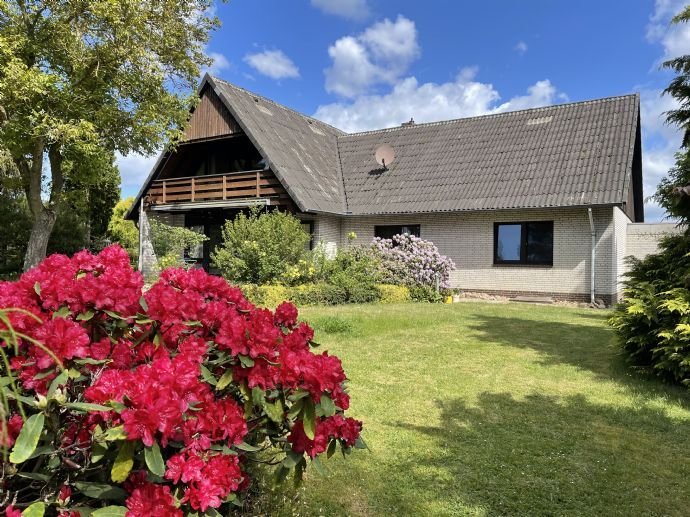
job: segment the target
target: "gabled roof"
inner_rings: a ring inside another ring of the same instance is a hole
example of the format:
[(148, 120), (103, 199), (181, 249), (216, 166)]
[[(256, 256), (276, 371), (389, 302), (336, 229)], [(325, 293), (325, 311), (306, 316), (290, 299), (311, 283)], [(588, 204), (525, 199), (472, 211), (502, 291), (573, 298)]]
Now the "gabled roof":
[[(631, 182), (632, 166), (639, 112), (639, 98), (636, 94), (597, 100), (433, 123), (415, 125), (343, 136), (337, 139), (349, 211), (353, 214), (420, 212), (621, 204), (626, 201)], [(376, 147), (387, 143), (394, 149), (396, 158), (386, 171), (380, 171), (373, 158)]]
[[(210, 86), (272, 169), (301, 211), (354, 215), (597, 205), (621, 205), (627, 202), (634, 181), (633, 164), (639, 129), (639, 96), (635, 94), (512, 112), (350, 134), (217, 78), (206, 75), (199, 88), (200, 93)], [(384, 172), (374, 161), (374, 151), (382, 144), (392, 145), (396, 159)], [(141, 198), (158, 167), (158, 162), (137, 198)]]
[(337, 137), (345, 133), (329, 125), (219, 79), (208, 76), (208, 80), (257, 149), (268, 162), (276, 175), (301, 210), (308, 211), (342, 213), (346, 210), (342, 179), (338, 165), (337, 152)]

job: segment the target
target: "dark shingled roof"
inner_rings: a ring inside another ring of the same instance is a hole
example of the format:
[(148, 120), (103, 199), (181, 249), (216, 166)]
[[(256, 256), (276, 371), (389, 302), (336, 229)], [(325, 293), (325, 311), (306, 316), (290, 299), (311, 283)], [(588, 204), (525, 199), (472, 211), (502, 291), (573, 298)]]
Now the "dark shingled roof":
[[(349, 210), (353, 214), (397, 213), (620, 204), (628, 199), (639, 110), (639, 98), (636, 94), (597, 100), (491, 115), (353, 134), (339, 137), (338, 146)], [(372, 155), (380, 144), (390, 144), (395, 152), (395, 160), (386, 171), (378, 171)]]
[(308, 211), (342, 213), (346, 210), (342, 179), (339, 168), (337, 154), (337, 137), (345, 133), (329, 125), (216, 78), (209, 78), (217, 93), (225, 103), (228, 109), (260, 152), (270, 163), (272, 169), (301, 210)]
[[(200, 86), (200, 93), (208, 83), (216, 92), (302, 211), (360, 215), (371, 214), (604, 205), (619, 205), (628, 202), (633, 180), (633, 163), (639, 126), (639, 96), (635, 94), (512, 112), (350, 134), (219, 79), (206, 75)], [(395, 151), (395, 161), (384, 171), (379, 169), (374, 158), (376, 147), (388, 143)], [(158, 168), (157, 163), (137, 199), (142, 196)]]

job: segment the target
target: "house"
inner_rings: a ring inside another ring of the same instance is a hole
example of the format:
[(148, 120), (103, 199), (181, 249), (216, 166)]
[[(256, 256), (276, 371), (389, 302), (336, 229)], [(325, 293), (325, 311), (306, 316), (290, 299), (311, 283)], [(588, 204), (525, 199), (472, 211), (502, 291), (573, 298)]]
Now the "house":
[[(172, 151), (161, 154), (126, 217), (142, 222), (142, 271), (150, 272), (152, 254), (146, 231), (149, 217), (204, 232), (210, 240), (193, 255), (205, 268), (212, 268), (210, 253), (220, 241), (223, 221), (255, 204), (293, 212), (313, 236), (313, 242), (323, 242), (330, 253), (347, 243), (347, 235), (354, 231), (358, 243), (369, 243), (373, 237), (407, 232), (432, 241), (458, 266), (451, 279), (452, 286), (466, 291), (505, 295), (540, 296), (587, 302), (596, 298), (610, 304), (619, 297), (625, 256), (632, 253), (627, 243), (630, 228), (639, 228), (644, 221), (639, 96), (635, 94), (419, 125), (411, 121), (398, 127), (350, 134), (217, 78), (206, 75), (199, 88), (200, 101), (191, 114), (184, 140)], [(375, 161), (375, 151), (391, 147), (395, 158), (384, 167)], [(654, 240), (669, 227), (652, 228)]]

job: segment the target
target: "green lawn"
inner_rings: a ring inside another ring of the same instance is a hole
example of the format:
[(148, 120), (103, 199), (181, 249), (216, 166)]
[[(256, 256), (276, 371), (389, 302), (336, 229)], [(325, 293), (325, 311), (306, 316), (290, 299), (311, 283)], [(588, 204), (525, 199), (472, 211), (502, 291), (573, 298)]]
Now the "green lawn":
[[(629, 373), (615, 347), (611, 331), (605, 325), (606, 312), (517, 304), (464, 303), (452, 305), (361, 306), (305, 309), (301, 315), (317, 327), (316, 339), (327, 349), (341, 357), (349, 377), (352, 406), (350, 414), (365, 421), (365, 438), (373, 452), (357, 451), (344, 460), (340, 454), (325, 462), (329, 475), (324, 478), (311, 468), (302, 501), (285, 511), (307, 515), (686, 515), (690, 510), (690, 394)], [(326, 332), (334, 317), (352, 324), (349, 333)]]

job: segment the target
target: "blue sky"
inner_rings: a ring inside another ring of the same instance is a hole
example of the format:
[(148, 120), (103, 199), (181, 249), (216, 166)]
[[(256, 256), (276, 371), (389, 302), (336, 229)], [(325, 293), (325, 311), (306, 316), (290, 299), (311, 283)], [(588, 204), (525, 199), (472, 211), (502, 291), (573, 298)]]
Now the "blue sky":
[[(222, 25), (209, 42), (208, 52), (215, 60), (210, 73), (349, 131), (363, 130), (397, 125), (413, 116), (417, 123), (637, 92), (641, 93), (642, 107), (645, 195), (651, 195), (659, 180), (671, 165), (680, 140), (677, 130), (664, 124), (662, 113), (673, 107), (672, 99), (659, 95), (672, 76), (658, 66), (666, 58), (690, 52), (690, 26), (669, 26), (669, 20), (685, 3), (678, 0), (605, 0), (555, 1), (551, 0), (466, 2), (447, 0), (232, 0), (214, 7)], [(129, 156), (118, 159), (123, 179), (123, 196), (135, 195), (156, 157)], [(646, 206), (647, 220), (658, 220), (664, 215), (652, 202)]]

